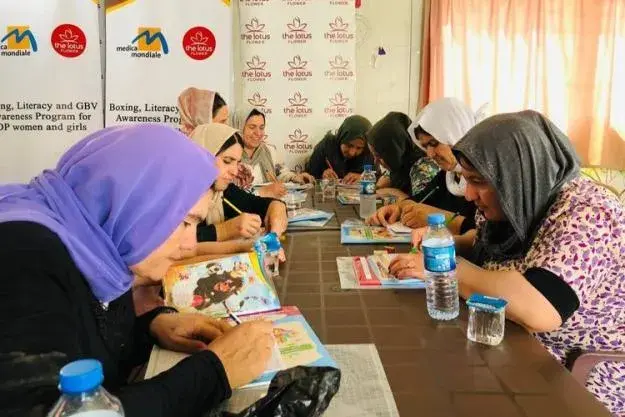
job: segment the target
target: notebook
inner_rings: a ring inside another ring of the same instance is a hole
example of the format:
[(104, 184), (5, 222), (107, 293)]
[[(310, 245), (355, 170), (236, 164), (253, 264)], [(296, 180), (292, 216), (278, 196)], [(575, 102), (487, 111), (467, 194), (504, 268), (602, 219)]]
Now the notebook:
[(411, 235), (404, 233), (396, 233), (384, 227), (374, 226), (360, 225), (344, 224), (341, 225), (341, 244), (371, 244), (394, 243), (411, 243)]
[(389, 254), (385, 251), (374, 251), (375, 254), (364, 257), (353, 257), (353, 263), (354, 273), (359, 285), (366, 286), (385, 286), (394, 287), (417, 288), (423, 288), (426, 284), (418, 278), (410, 278), (398, 279), (389, 272), (389, 265), (396, 255), (394, 254)]
[(292, 210), (288, 212), (288, 222), (291, 226), (291, 224), (296, 225), (301, 222), (307, 221), (322, 220), (328, 220), (334, 216), (334, 213), (314, 209), (310, 208), (302, 208), (300, 209)]

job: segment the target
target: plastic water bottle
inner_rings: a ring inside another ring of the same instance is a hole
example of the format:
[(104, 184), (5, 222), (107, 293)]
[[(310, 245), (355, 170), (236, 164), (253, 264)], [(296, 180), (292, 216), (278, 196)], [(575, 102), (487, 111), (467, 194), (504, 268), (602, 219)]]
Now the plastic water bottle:
[(72, 362), (63, 367), (60, 371), (60, 380), (59, 387), (62, 395), (50, 412), (47, 417), (123, 417), (124, 413), (120, 401), (101, 386), (104, 378), (101, 364), (98, 360), (87, 359)]
[(376, 176), (371, 165), (365, 165), (363, 174), (362, 174), (360, 182), (360, 209), (359, 213), (361, 218), (365, 219), (375, 214), (376, 208)]
[(428, 314), (433, 318), (439, 320), (451, 320), (457, 317), (459, 313), (459, 303), (458, 284), (455, 274), (456, 265), (455, 254), (455, 243), (453, 237), (446, 227), (444, 214), (437, 213), (428, 215), (428, 229), (422, 241), (422, 246), (424, 257), (424, 265), (426, 280), (426, 293)]

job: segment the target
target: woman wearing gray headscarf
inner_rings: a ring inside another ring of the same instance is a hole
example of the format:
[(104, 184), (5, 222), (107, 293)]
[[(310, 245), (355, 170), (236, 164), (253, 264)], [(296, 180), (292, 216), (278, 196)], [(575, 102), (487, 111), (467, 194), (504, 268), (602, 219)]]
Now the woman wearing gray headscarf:
[[(490, 117), (472, 128), (454, 148), (466, 180), (466, 197), (478, 207), (477, 230), (456, 238), (457, 251), (472, 260), (458, 259), (456, 272), (461, 295), (466, 298), (475, 292), (508, 300), (507, 317), (528, 329), (562, 362), (576, 349), (595, 351), (625, 351), (625, 210), (616, 197), (601, 186), (579, 176), (578, 158), (568, 138), (553, 123), (537, 112), (524, 111)], [(625, 364), (616, 362), (601, 362), (591, 372), (585, 386), (617, 416), (625, 416)], [(391, 266), (391, 271), (399, 276), (423, 276), (423, 254), (400, 256)], [(421, 233), (416, 232), (412, 243), (419, 243)]]

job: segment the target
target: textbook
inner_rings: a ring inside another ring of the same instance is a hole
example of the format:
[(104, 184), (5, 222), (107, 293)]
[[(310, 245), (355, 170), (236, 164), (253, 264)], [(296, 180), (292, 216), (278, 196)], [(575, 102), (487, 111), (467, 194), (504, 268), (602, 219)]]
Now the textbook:
[(410, 278), (398, 279), (389, 272), (389, 265), (396, 255), (394, 254), (389, 254), (385, 251), (374, 251), (373, 255), (362, 257), (352, 257), (354, 273), (359, 285), (364, 286), (377, 286), (397, 288), (425, 288), (425, 282), (417, 278)]
[(163, 286), (165, 297), (165, 304), (176, 308), (181, 312), (197, 312), (216, 317), (227, 317), (229, 311), (240, 315), (251, 314), (280, 309), (280, 303), (271, 279), (272, 274), (268, 271), (269, 265), (265, 265), (261, 268), (258, 254), (253, 252), (191, 264), (173, 266), (168, 271), (163, 282)]
[[(258, 378), (242, 388), (247, 388), (262, 385), (268, 385), (278, 371), (297, 366), (324, 366), (337, 367), (337, 365), (298, 309), (293, 306), (286, 306), (277, 311), (241, 317), (241, 322), (260, 318), (273, 321), (273, 333), (275, 341), (275, 348), (265, 372)], [(189, 355), (170, 351), (155, 346), (152, 351), (146, 372), (146, 379), (153, 377), (169, 369)]]
[(334, 213), (314, 209), (310, 208), (303, 208), (299, 209), (288, 211), (288, 223), (291, 224), (297, 225), (297, 223), (305, 221), (320, 220), (328, 220), (333, 217)]
[(394, 243), (411, 243), (411, 235), (406, 233), (396, 233), (384, 227), (353, 224), (347, 224), (343, 223), (341, 226), (341, 244), (371, 244)]

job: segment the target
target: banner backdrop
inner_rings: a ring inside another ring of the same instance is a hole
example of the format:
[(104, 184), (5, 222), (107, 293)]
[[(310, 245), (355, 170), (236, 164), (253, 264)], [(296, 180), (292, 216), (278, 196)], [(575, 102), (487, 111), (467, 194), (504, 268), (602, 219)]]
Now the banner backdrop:
[(352, 114), (355, 101), (355, 13), (353, 0), (240, 0), (240, 31), (241, 57), (243, 69), (239, 76), (242, 82), (242, 102), (259, 108), (267, 114), (266, 139), (269, 144), (275, 146), (279, 157), (292, 168), (302, 165), (316, 144), (328, 130), (337, 128), (344, 118)]
[(177, 98), (181, 91), (189, 87), (217, 90), (228, 103), (232, 104), (232, 12), (229, 0), (111, 0), (107, 2), (106, 27), (106, 125), (134, 122), (159, 122), (179, 126)]
[(0, 3), (0, 183), (15, 182), (26, 182), (45, 168), (53, 168), (62, 153), (70, 146), (90, 132), (103, 127), (102, 94), (97, 3), (91, 0), (5, 0)]

